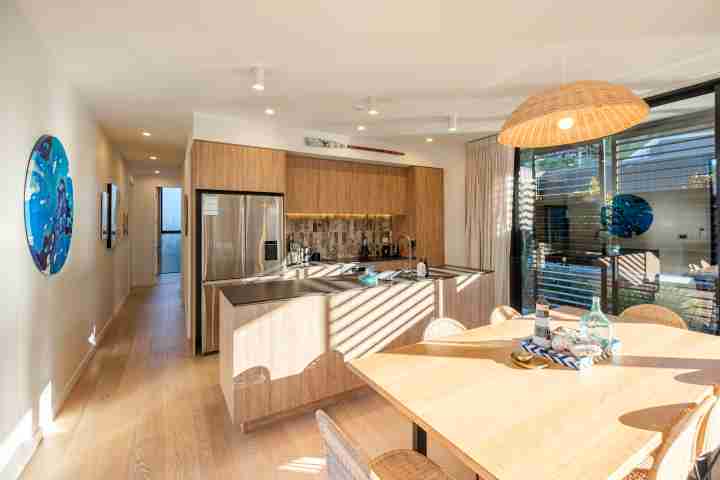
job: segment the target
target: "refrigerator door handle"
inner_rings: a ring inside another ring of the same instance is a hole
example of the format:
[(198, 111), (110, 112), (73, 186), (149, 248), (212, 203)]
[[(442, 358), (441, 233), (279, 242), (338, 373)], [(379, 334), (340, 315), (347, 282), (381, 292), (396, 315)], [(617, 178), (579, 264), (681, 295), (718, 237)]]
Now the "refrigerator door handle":
[(239, 231), (238, 235), (240, 243), (240, 253), (239, 257), (240, 265), (240, 269), (243, 278), (248, 276), (248, 271), (245, 266), (247, 235), (246, 213), (247, 209), (247, 196), (244, 195), (242, 198), (239, 211), (238, 226)]
[(208, 247), (209, 235), (208, 228), (207, 219), (203, 216), (201, 224), (202, 224), (201, 255), (202, 260), (201, 267), (202, 267), (201, 278), (202, 282), (207, 280), (208, 258)]

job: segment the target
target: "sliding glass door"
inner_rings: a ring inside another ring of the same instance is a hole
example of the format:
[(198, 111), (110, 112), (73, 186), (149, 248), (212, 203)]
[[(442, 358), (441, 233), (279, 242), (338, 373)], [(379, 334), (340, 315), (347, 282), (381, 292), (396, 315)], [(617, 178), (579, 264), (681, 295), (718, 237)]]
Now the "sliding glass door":
[(718, 280), (717, 242), (719, 232), (716, 201), (716, 94), (706, 93), (688, 98), (686, 94), (676, 101), (662, 100), (663, 105), (653, 108), (647, 121), (627, 131), (595, 142), (540, 150), (521, 150), (518, 155), (517, 182), (518, 188), (515, 236), (520, 256), (522, 310), (532, 311), (538, 295), (542, 294), (551, 304), (588, 308), (594, 296), (600, 296), (607, 311), (617, 313), (634, 304), (653, 303), (664, 305), (680, 314), (693, 329), (718, 333), (718, 317), (716, 296)]

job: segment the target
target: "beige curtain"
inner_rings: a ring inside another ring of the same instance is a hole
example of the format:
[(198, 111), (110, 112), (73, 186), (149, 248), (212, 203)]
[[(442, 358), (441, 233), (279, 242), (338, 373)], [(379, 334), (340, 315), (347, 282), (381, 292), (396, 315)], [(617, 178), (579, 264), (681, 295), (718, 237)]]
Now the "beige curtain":
[(497, 143), (497, 136), (468, 143), (466, 149), (466, 212), (465, 225), (467, 253), (466, 263), (472, 267), (495, 271), (495, 305), (509, 305), (509, 279), (512, 215), (514, 149)]

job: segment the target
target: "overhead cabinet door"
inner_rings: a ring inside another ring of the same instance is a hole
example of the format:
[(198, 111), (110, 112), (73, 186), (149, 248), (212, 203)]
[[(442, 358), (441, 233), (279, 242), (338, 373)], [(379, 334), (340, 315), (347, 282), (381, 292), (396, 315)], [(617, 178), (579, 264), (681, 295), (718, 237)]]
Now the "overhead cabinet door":
[(286, 152), (276, 150), (202, 141), (196, 140), (193, 144), (192, 154), (193, 162), (193, 181), (195, 188), (222, 190), (279, 193), (285, 193), (286, 187)]

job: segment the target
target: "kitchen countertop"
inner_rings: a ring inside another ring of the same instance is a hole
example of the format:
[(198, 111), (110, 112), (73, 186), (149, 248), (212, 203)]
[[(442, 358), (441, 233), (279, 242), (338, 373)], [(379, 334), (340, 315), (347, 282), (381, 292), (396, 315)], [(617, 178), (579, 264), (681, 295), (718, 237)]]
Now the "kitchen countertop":
[(323, 263), (375, 263), (380, 262), (401, 261), (416, 260), (416, 256), (409, 259), (406, 257), (372, 257), (360, 258), (362, 257), (355, 257), (332, 259), (322, 259), (318, 262)]
[(454, 278), (458, 276), (493, 272), (444, 265), (440, 267), (430, 269), (430, 276), (425, 278), (397, 278), (391, 281), (380, 281), (377, 286), (368, 286), (358, 282), (359, 275), (345, 275), (330, 277), (311, 278), (295, 280), (278, 280), (220, 287), (221, 291), (233, 306), (287, 300), (312, 295), (330, 295), (344, 292), (350, 290), (384, 287), (388, 287), (398, 283), (423, 282)]

